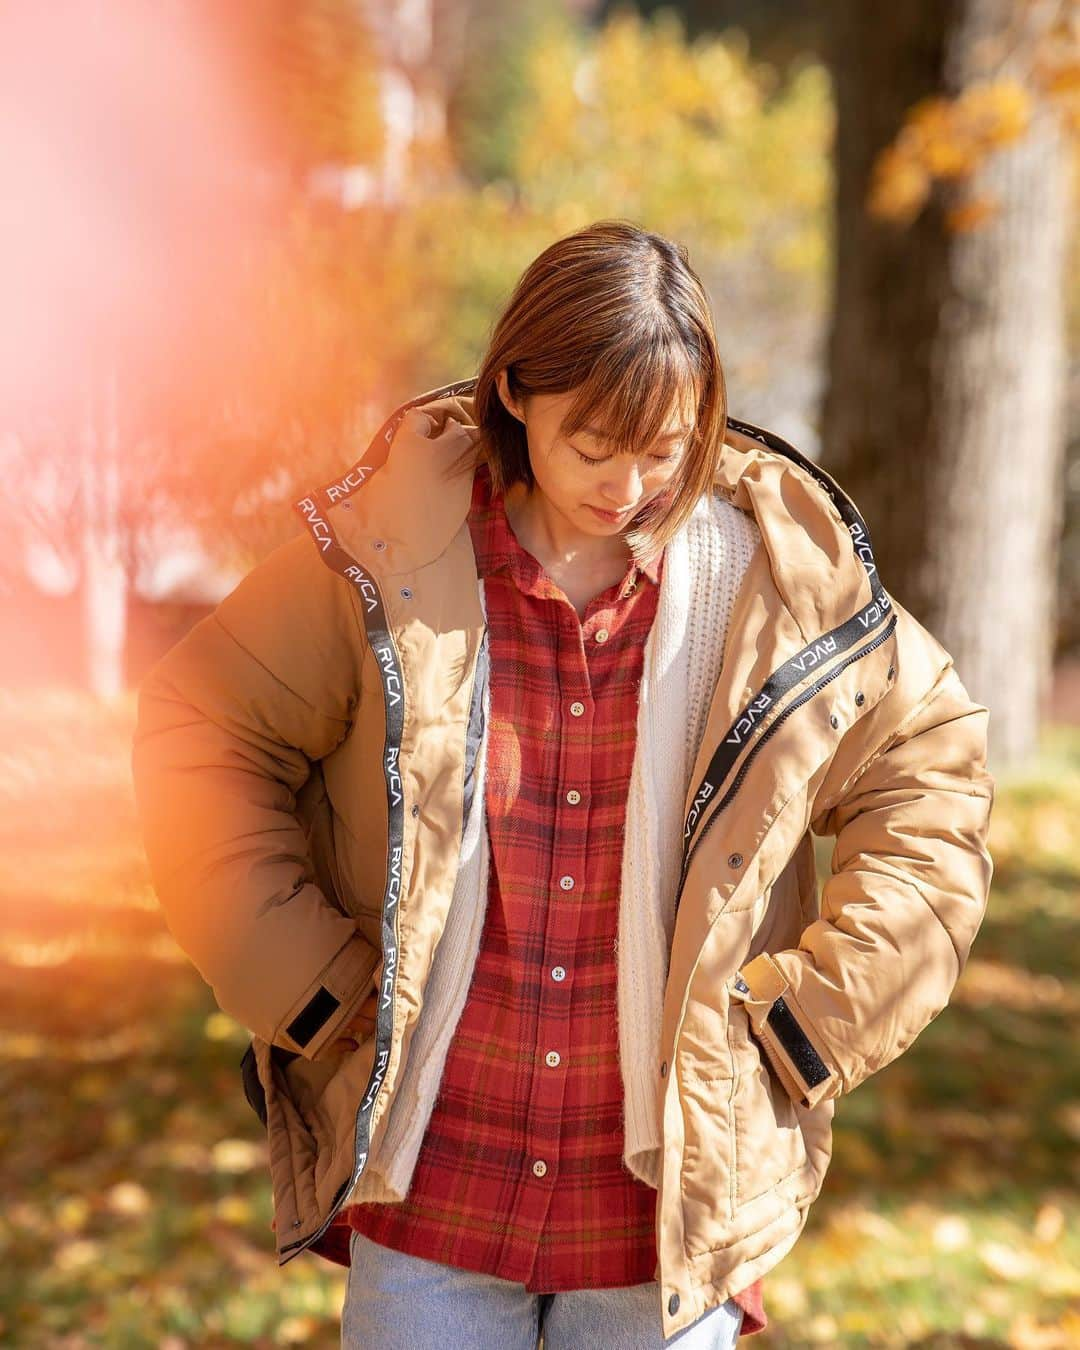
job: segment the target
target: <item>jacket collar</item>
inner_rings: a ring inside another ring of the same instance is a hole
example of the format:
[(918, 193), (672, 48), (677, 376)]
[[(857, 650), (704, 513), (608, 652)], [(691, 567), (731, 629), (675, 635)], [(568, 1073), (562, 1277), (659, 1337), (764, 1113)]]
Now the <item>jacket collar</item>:
[[(450, 465), (478, 442), (472, 396), (474, 379), (427, 392), (395, 409), (372, 439), (362, 457), (344, 474), (305, 495), (294, 505), (321, 546), (329, 547), (334, 535), (342, 547), (378, 577), (415, 572), (438, 559), (466, 524), (472, 497), (474, 457), (466, 457), (466, 468), (451, 477)], [(827, 473), (770, 431), (729, 417), (722, 451), (714, 477), (714, 489), (756, 519), (777, 590), (808, 642), (844, 621), (871, 600), (878, 586), (868, 535), (853, 503)]]

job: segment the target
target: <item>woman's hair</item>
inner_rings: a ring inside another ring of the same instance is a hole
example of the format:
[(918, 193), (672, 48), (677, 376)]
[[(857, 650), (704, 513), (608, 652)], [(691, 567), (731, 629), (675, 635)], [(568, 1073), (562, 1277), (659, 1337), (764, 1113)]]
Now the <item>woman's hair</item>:
[(497, 372), (506, 367), (510, 392), (521, 401), (535, 394), (577, 393), (562, 423), (561, 434), (572, 435), (586, 425), (601, 427), (614, 454), (650, 447), (675, 412), (678, 424), (694, 423), (672, 483), (636, 515), (625, 537), (636, 558), (647, 558), (661, 551), (691, 514), (699, 498), (709, 490), (722, 449), (727, 420), (726, 389), (707, 296), (683, 246), (622, 219), (604, 219), (557, 240), (538, 255), (521, 276), (496, 326), (473, 388), (474, 415), (480, 434), (472, 455), (489, 463), (493, 490), (504, 491), (518, 481), (534, 486), (525, 427), (503, 404), (497, 386)]

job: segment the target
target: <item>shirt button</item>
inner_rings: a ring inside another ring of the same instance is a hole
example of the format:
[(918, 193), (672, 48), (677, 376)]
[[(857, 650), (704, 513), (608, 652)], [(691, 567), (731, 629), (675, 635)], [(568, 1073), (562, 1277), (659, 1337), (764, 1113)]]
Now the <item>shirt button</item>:
[(565, 969), (560, 966), (556, 966), (551, 971), (551, 978), (557, 982), (561, 982), (565, 979), (566, 973)]
[(566, 875), (560, 878), (560, 887), (564, 890), (571, 890), (575, 884), (572, 876)]
[(607, 629), (601, 628), (595, 634), (595, 641), (599, 643), (605, 643), (609, 636), (609, 633)]
[(582, 716), (585, 711), (585, 704), (579, 701), (576, 701), (570, 704), (570, 712), (573, 716), (578, 717)]
[(569, 789), (566, 794), (566, 800), (571, 804), (578, 804), (581, 799), (581, 793), (575, 789)]
[(545, 1057), (545, 1062), (548, 1067), (557, 1067), (561, 1061), (561, 1057), (559, 1052), (553, 1050), (548, 1052)]
[(532, 1170), (535, 1176), (541, 1178), (545, 1176), (547, 1172), (547, 1165), (545, 1161), (538, 1159), (532, 1163)]

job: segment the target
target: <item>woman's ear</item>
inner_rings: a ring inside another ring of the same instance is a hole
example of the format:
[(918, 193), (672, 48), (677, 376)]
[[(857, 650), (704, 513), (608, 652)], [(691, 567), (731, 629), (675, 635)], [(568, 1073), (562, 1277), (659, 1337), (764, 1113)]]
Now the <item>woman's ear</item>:
[(496, 385), (502, 402), (507, 411), (523, 423), (525, 421), (523, 413), (518, 403), (510, 393), (508, 379), (507, 368), (503, 367), (496, 373)]

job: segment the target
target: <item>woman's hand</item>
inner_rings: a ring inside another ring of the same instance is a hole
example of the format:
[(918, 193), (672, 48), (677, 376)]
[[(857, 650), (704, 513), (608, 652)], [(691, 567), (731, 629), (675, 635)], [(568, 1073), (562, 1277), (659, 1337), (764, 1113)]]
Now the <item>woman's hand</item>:
[(338, 1035), (333, 1044), (332, 1049), (343, 1053), (357, 1049), (360, 1042), (374, 1032), (378, 1002), (378, 991), (373, 989), (353, 1016), (342, 1025)]

